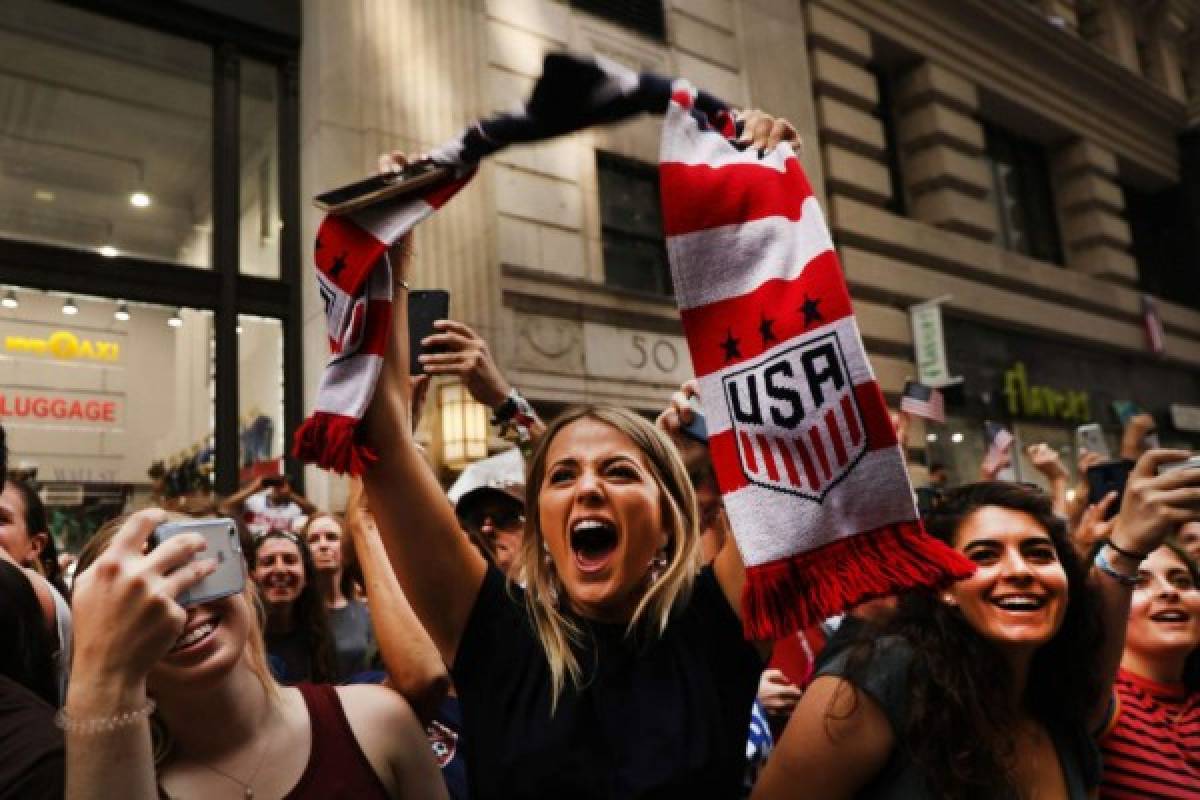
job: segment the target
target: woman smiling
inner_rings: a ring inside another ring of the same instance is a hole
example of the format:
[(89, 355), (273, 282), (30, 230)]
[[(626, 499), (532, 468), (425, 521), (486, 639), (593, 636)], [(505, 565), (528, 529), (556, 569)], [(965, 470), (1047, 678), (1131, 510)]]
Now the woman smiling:
[(1156, 548), (1179, 524), (1200, 514), (1200, 469), (1156, 475), (1157, 466), (1188, 454), (1159, 450), (1145, 454), (1131, 474), (1122, 509), (1090, 576), (1071, 546), (1063, 522), (1053, 513), (1050, 498), (1039, 490), (1011, 483), (982, 483), (951, 490), (927, 522), (928, 530), (975, 562), (976, 572), (939, 592), (917, 591), (902, 598), (895, 617), (880, 630), (871, 630), (826, 665), (801, 700), (753, 795), (760, 800), (797, 797), (797, 785), (806, 786), (805, 796), (828, 798), (1040, 797), (1079, 800), (1090, 796), (1100, 779), (1100, 761), (1093, 737), (1104, 724), (1140, 555)]

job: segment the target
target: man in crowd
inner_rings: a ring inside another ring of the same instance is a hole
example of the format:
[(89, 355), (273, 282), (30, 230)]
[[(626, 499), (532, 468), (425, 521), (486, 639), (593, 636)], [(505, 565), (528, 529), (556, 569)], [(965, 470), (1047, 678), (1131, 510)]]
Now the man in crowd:
[(471, 464), (450, 489), (448, 496), (455, 505), (455, 511), (461, 525), (472, 541), (499, 570), (507, 575), (511, 570), (520, 550), (524, 526), (524, 463), (519, 450), (515, 448)]
[(299, 519), (316, 511), (316, 506), (299, 493), (293, 490), (287, 477), (282, 475), (257, 477), (221, 504), (220, 509), (225, 515), (241, 519), (252, 534), (261, 534), (271, 530), (292, 531), (294, 523)]

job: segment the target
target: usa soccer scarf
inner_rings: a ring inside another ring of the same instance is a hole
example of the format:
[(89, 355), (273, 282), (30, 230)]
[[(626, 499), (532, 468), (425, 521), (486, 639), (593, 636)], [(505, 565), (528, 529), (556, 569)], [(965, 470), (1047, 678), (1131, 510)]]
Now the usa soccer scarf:
[(742, 607), (750, 636), (774, 640), (871, 598), (914, 587), (936, 585), (972, 573), (971, 562), (925, 533), (919, 520), (902, 455), (883, 398), (863, 348), (840, 267), (823, 215), (798, 160), (786, 142), (767, 155), (738, 148), (692, 113), (694, 90), (678, 84), (666, 114), (660, 157), (663, 220), (676, 293), (707, 420), (710, 450), (723, 500), (748, 573)]
[(911, 587), (936, 585), (970, 572), (970, 563), (924, 533), (917, 516), (899, 448), (855, 325), (845, 284), (821, 213), (797, 159), (786, 144), (764, 156), (734, 147), (735, 126), (726, 106), (711, 95), (653, 74), (638, 74), (605, 59), (550, 54), (529, 103), (521, 110), (479, 121), (431, 155), (435, 162), (453, 168), (454, 180), (419, 197), (324, 220), (318, 233), (315, 258), (333, 357), (322, 376), (315, 412), (295, 434), (295, 456), (339, 472), (360, 473), (375, 456), (356, 434), (377, 383), (390, 326), (392, 284), (386, 249), (442, 205), (468, 181), (480, 159), (511, 143), (534, 141), (645, 112), (667, 114), (660, 157), (664, 220), (677, 297), (709, 424), (712, 458), (736, 539), (748, 569), (745, 607), (748, 633), (757, 638), (778, 638), (867, 599)]

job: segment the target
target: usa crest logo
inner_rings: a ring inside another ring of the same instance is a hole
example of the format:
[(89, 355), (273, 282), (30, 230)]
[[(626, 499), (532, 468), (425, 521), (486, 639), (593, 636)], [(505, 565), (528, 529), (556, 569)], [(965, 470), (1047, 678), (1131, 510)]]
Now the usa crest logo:
[(722, 376), (724, 394), (737, 444), (737, 450), (743, 474), (750, 483), (822, 503), (827, 493), (851, 472), (867, 450), (866, 429), (836, 330), (781, 350), (770, 352), (755, 363)]

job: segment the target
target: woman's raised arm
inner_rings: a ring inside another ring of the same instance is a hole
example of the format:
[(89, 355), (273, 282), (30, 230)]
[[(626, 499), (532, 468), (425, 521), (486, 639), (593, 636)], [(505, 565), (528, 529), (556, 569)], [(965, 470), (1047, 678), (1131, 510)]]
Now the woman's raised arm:
[[(459, 642), (483, 580), (487, 564), (460, 529), (451, 505), (413, 437), (410, 405), (412, 390), (409, 347), (406, 280), (412, 258), (411, 235), (398, 242), (389, 252), (395, 285), (392, 330), (377, 388), (365, 419), (367, 439), (380, 456), (363, 474), (363, 483), (389, 560), (414, 612), (432, 638), (446, 664), (452, 665)], [(394, 153), (381, 158), (381, 169), (392, 169), (404, 163), (403, 156)]]
[(446, 694), (450, 683), (441, 655), (409, 604), (388, 562), (387, 554), (378, 533), (365, 512), (362, 487), (356, 480), (351, 485), (347, 508), (347, 530), (359, 555), (373, 627), (390, 685), (404, 697), (424, 724), (433, 718)]

